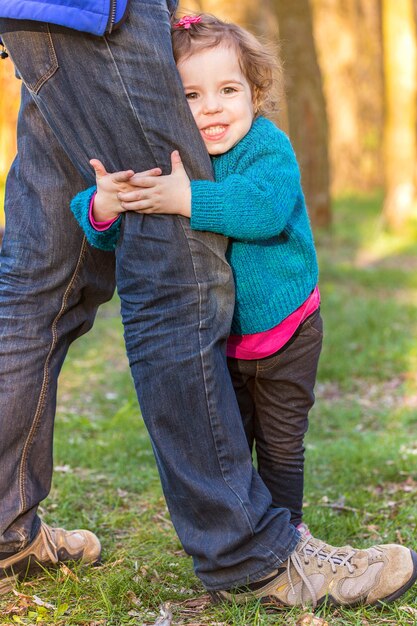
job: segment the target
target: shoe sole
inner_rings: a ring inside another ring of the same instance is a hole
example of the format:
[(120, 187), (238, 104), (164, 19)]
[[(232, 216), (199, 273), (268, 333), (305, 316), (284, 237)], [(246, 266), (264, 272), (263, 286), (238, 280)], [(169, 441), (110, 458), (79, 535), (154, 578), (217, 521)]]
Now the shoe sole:
[(384, 604), (389, 603), (395, 600), (404, 594), (413, 585), (417, 578), (417, 553), (412, 550), (410, 550), (411, 555), (413, 563), (413, 572), (408, 582), (395, 592), (385, 598), (374, 603), (377, 607), (378, 605), (382, 606)]

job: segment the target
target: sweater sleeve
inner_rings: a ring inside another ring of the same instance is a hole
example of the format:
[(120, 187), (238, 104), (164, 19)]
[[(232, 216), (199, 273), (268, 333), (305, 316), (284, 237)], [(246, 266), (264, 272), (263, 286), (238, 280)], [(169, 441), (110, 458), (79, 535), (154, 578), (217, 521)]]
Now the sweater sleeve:
[(199, 180), (191, 182), (192, 201), (191, 206), (191, 227), (196, 230), (212, 231), (239, 240), (256, 240), (267, 239), (279, 235), (285, 228), (298, 200), (302, 194), (299, 169), (290, 141), (280, 130), (272, 136), (254, 137), (242, 155), (238, 154), (236, 173), (226, 176), (222, 182), (215, 182)]
[(96, 191), (96, 186), (87, 189), (76, 195), (71, 202), (71, 209), (77, 221), (83, 230), (88, 242), (95, 247), (105, 251), (111, 251), (115, 249), (120, 233), (121, 218), (119, 217), (107, 230), (101, 231), (96, 230), (92, 225), (89, 218), (89, 208), (92, 197)]

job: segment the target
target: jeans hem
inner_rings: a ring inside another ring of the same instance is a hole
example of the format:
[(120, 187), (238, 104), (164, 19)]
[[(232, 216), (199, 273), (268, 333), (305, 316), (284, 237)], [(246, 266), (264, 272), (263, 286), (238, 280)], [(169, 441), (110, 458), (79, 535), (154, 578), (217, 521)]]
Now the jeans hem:
[(287, 547), (281, 550), (286, 555), (282, 557), (275, 555), (276, 559), (272, 563), (265, 565), (262, 569), (247, 573), (242, 577), (223, 583), (221, 586), (217, 585), (207, 585), (203, 582), (204, 586), (207, 591), (222, 591), (231, 589), (254, 582), (258, 582), (262, 578), (272, 574), (274, 570), (275, 570), (285, 562), (294, 551), (300, 540), (300, 534), (294, 527), (294, 534)]

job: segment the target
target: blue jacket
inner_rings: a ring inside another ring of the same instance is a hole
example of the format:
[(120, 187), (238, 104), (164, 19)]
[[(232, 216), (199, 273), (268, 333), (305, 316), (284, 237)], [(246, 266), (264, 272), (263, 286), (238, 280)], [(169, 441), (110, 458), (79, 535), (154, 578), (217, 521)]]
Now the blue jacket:
[(106, 32), (110, 32), (123, 19), (129, 0), (0, 0), (0, 17), (40, 21), (47, 22), (67, 27), (96, 35), (102, 35)]

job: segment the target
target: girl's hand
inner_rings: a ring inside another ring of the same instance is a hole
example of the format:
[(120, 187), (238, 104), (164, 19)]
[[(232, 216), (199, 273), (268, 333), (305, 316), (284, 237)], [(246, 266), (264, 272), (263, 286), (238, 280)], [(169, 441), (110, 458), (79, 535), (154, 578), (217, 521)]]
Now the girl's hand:
[(141, 213), (150, 214), (178, 214), (187, 217), (191, 217), (191, 193), (190, 180), (184, 168), (178, 151), (174, 151), (171, 156), (172, 171), (170, 175), (158, 176), (147, 173), (136, 174), (129, 179), (129, 186), (135, 186), (135, 191), (121, 192), (117, 196), (124, 211), (131, 210)]
[(98, 222), (105, 222), (113, 219), (126, 210), (122, 207), (118, 198), (118, 193), (135, 189), (128, 183), (134, 175), (138, 178), (144, 176), (149, 177), (154, 176), (158, 176), (162, 173), (160, 168), (155, 168), (135, 175), (133, 170), (129, 170), (111, 173), (107, 172), (103, 164), (97, 159), (91, 159), (90, 162), (95, 171), (96, 177), (97, 193), (94, 200), (93, 211), (94, 220)]

